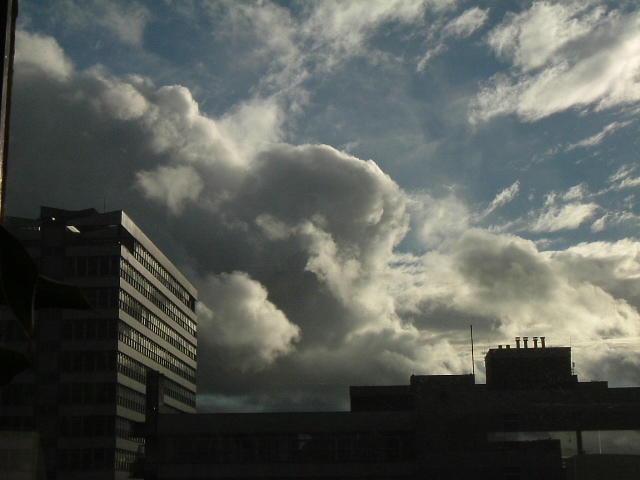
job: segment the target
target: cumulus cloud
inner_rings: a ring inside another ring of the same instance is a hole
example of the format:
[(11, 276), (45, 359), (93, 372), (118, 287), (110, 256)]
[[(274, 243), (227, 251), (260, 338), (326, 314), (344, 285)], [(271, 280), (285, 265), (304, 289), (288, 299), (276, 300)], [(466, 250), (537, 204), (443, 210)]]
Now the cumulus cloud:
[(457, 311), (474, 320), (480, 331), (498, 330), (505, 339), (526, 331), (539, 335), (552, 332), (555, 337), (594, 339), (606, 335), (636, 335), (640, 326), (637, 307), (619, 291), (609, 290), (606, 285), (577, 280), (564, 262), (559, 262), (553, 254), (539, 251), (532, 242), (510, 235), (498, 235), (479, 230), (470, 230), (461, 239), (450, 255), (431, 255), (424, 258), (424, 270), (436, 273), (436, 277), (421, 287), (422, 291), (438, 293), (423, 304), (437, 306), (440, 314), (449, 310), (448, 316), (453, 317)]
[(38, 73), (46, 74), (54, 80), (63, 81), (69, 78), (73, 70), (73, 65), (55, 39), (34, 33), (18, 30), (16, 33), (16, 42), (19, 46), (15, 55), (15, 69), (27, 73), (35, 69)]
[[(326, 145), (285, 143), (282, 129), (284, 112), (271, 97), (255, 96), (216, 117), (204, 115), (189, 89), (181, 85), (155, 86), (148, 79), (116, 75), (97, 68), (52, 75), (48, 61), (61, 66), (64, 55), (53, 39), (40, 38), (56, 56), (17, 63), (13, 129), (21, 134), (12, 145), (10, 212), (33, 217), (35, 205), (55, 202), (62, 208), (85, 208), (90, 201), (101, 206), (104, 193), (110, 191), (120, 204), (108, 208), (125, 208), (144, 230), (184, 268), (190, 271), (200, 291), (199, 389), (208, 409), (261, 405), (265, 408), (337, 407), (349, 384), (406, 382), (410, 373), (467, 373), (472, 369), (466, 346), (469, 324), (491, 343), (502, 343), (513, 335), (545, 335), (565, 344), (569, 337), (583, 341), (638, 335), (637, 288), (632, 257), (601, 253), (594, 265), (602, 264), (601, 277), (591, 279), (580, 271), (579, 252), (543, 252), (530, 240), (473, 228), (467, 202), (453, 195), (442, 199), (406, 192), (373, 161), (356, 157)], [(542, 231), (580, 226), (597, 208), (582, 202), (579, 188), (548, 203), (544, 212), (533, 219)], [(498, 194), (491, 204), (494, 209), (514, 199), (520, 188), (517, 182)], [(397, 248), (411, 237), (419, 248), (402, 252)], [(615, 251), (638, 249), (635, 240)], [(256, 138), (246, 139), (247, 132), (256, 132)], [(622, 171), (615, 182), (629, 176)]]
[[(292, 352), (296, 341), (300, 338), (300, 329), (289, 321), (284, 313), (268, 300), (266, 288), (241, 271), (216, 276), (210, 275), (203, 281), (199, 282), (199, 323), (200, 341), (209, 344), (202, 347), (224, 348), (228, 355), (234, 358), (241, 368), (260, 369), (267, 367), (279, 357)], [(235, 362), (226, 364), (232, 367)]]
[(169, 167), (163, 166), (151, 172), (140, 171), (136, 174), (137, 183), (144, 193), (146, 197), (166, 204), (173, 214), (179, 214), (187, 201), (193, 201), (197, 199), (204, 186), (202, 180), (194, 169), (187, 166)]
[(436, 248), (452, 238), (456, 238), (469, 228), (471, 214), (466, 204), (453, 194), (443, 198), (434, 198), (427, 194), (415, 194), (411, 196), (410, 210), (412, 227), (410, 233), (421, 247), (429, 250)]
[(528, 10), (517, 14), (511, 13), (488, 35), (487, 43), (497, 56), (512, 65), (512, 75), (497, 74), (483, 87), (471, 106), (471, 122), (483, 121), (499, 115), (515, 114), (525, 121), (534, 121), (564, 110), (591, 106), (598, 110), (638, 103), (640, 99), (640, 87), (637, 80), (640, 67), (640, 36), (639, 32), (640, 14), (607, 9), (603, 6), (579, 1), (558, 3), (535, 2)]

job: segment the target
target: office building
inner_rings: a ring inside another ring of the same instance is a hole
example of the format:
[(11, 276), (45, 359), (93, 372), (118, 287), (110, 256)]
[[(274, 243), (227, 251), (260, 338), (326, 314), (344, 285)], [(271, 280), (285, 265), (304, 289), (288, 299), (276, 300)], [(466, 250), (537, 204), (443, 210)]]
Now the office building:
[[(412, 375), (408, 385), (376, 386), (355, 386), (350, 388), (351, 410), (342, 412), (167, 415), (149, 415), (145, 426), (147, 441), (145, 454), (133, 476), (150, 480), (269, 479), (471, 479), (546, 480), (567, 478), (567, 462), (573, 479), (592, 478), (584, 475), (596, 471), (595, 464), (607, 463), (601, 467), (623, 479), (634, 461), (622, 456), (602, 456), (601, 461), (585, 454), (582, 442), (583, 431), (640, 430), (640, 388), (610, 388), (606, 381), (579, 382), (573, 373), (570, 347), (546, 347), (545, 338), (531, 345), (519, 339), (514, 349), (503, 345), (486, 353), (487, 384), (475, 384), (475, 375)], [(549, 432), (568, 432), (580, 458), (572, 461), (564, 459), (560, 440)], [(162, 400), (150, 395), (152, 401)], [(587, 471), (585, 465), (595, 466)]]
[[(146, 384), (149, 371), (160, 372), (164, 403), (163, 412), (194, 413), (196, 389), (196, 289), (122, 210), (99, 214), (95, 209), (71, 211), (42, 207), (39, 219), (8, 218), (4, 225), (21, 242), (36, 261), (41, 275), (80, 286), (93, 310), (50, 309), (38, 311), (32, 348), (33, 368), (15, 377), (11, 383), (0, 390), (0, 432), (34, 432), (40, 442), (39, 462), (47, 479), (126, 479), (143, 441), (132, 432), (132, 424), (144, 421), (146, 410)], [(24, 331), (6, 307), (0, 319), (0, 335), (3, 345), (24, 350), (29, 348)]]

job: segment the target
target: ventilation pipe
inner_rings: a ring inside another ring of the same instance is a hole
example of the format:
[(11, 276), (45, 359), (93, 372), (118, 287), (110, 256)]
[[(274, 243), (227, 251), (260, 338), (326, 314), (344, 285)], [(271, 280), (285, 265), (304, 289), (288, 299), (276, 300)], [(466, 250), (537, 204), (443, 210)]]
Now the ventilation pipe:
[(515, 337), (516, 347), (516, 348), (520, 348), (520, 337), (518, 336), (519, 337)]
[(541, 344), (541, 348), (545, 348), (545, 337), (543, 336), (541, 337), (540, 338)]
[(527, 347), (528, 349), (528, 338), (526, 335), (524, 338), (523, 336), (523, 342), (525, 350)]
[(538, 338), (539, 337), (535, 336), (533, 337), (534, 347), (534, 348), (538, 348)]

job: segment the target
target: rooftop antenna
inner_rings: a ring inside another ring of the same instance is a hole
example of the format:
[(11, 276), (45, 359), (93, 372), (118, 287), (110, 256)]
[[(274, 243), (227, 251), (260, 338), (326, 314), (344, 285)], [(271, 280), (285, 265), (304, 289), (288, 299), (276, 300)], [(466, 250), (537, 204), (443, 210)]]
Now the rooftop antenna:
[(475, 375), (475, 370), (474, 351), (473, 332), (473, 327), (474, 326), (470, 325), (471, 349), (472, 367), (472, 374)]

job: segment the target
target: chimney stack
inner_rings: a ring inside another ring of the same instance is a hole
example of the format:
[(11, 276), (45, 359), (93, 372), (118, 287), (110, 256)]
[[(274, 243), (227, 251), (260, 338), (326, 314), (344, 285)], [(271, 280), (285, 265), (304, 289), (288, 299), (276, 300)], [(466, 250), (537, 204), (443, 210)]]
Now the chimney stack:
[(533, 337), (534, 347), (534, 348), (538, 348), (538, 338), (539, 337), (535, 336)]
[(526, 335), (524, 338), (523, 336), (523, 342), (525, 350), (527, 347), (528, 349), (528, 338)]
[(515, 337), (516, 347), (516, 348), (520, 348), (520, 337), (518, 336), (519, 337)]
[(545, 348), (545, 337), (543, 336), (541, 337), (540, 338), (541, 344), (541, 348)]

